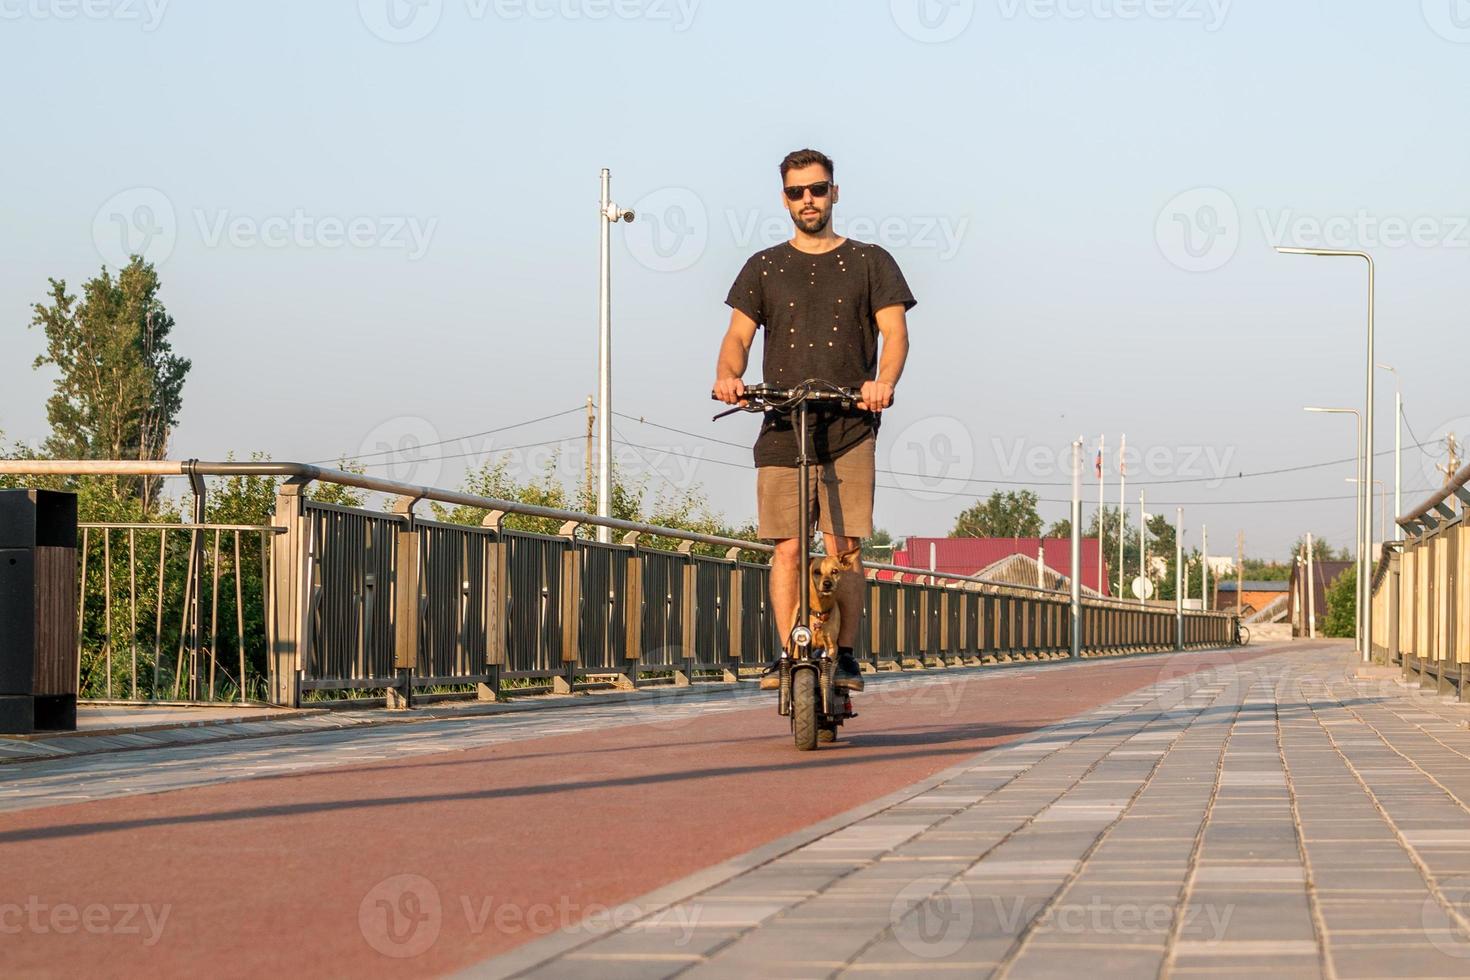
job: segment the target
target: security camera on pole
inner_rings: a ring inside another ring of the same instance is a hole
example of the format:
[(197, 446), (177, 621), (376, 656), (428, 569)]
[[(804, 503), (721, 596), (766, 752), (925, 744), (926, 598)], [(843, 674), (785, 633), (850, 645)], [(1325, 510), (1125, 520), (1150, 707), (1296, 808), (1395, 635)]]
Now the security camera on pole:
[[(633, 211), (620, 209), (610, 200), (610, 171), (605, 167), (601, 170), (600, 221), (600, 291), (598, 451), (599, 455), (597, 516), (611, 518), (611, 308), (610, 285), (610, 227), (619, 220), (630, 222), (635, 219)], [(599, 525), (596, 539), (601, 543), (611, 543), (611, 528)]]

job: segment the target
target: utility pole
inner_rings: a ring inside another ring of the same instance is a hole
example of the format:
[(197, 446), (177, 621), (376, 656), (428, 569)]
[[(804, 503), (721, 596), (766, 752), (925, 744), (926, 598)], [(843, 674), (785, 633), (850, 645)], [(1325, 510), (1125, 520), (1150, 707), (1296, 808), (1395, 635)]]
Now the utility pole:
[(1236, 565), (1237, 577), (1237, 615), (1244, 618), (1243, 581), (1244, 543), (1244, 531), (1238, 531), (1237, 544), (1237, 560)]
[(1309, 639), (1316, 639), (1314, 551), (1312, 534), (1308, 532), (1306, 539), (1306, 575), (1308, 622)]
[(1121, 438), (1119, 453), (1119, 472), (1120, 488), (1119, 492), (1118, 565), (1118, 579), (1119, 583), (1118, 594), (1121, 599), (1125, 596), (1124, 584), (1126, 576), (1126, 568), (1124, 554), (1126, 491), (1126, 432)]
[(596, 490), (593, 474), (593, 444), (595, 420), (595, 412), (593, 396), (589, 394), (586, 405), (587, 421), (585, 452), (584, 476), (589, 494), (595, 494)]
[(1202, 568), (1201, 599), (1201, 610), (1207, 610), (1211, 608), (1207, 601), (1208, 595), (1209, 572), (1208, 555), (1208, 533), (1207, 526), (1202, 525), (1202, 554), (1201, 558)]
[(1182, 543), (1183, 531), (1183, 508), (1179, 507), (1176, 514), (1176, 639), (1175, 648), (1182, 651), (1184, 647), (1184, 632), (1183, 628), (1184, 620), (1184, 603), (1185, 579), (1183, 569), (1183, 547)]
[(1081, 470), (1083, 440), (1080, 434), (1073, 446), (1073, 492), (1070, 513), (1071, 520), (1070, 563), (1070, 592), (1069, 600), (1071, 622), (1070, 655), (1073, 659), (1081, 658), (1083, 621), (1081, 598), (1081, 519), (1082, 511)]
[(1096, 586), (1100, 594), (1104, 587), (1103, 582), (1104, 550), (1102, 545), (1105, 538), (1105, 526), (1104, 522), (1105, 506), (1105, 480), (1104, 476), (1105, 456), (1105, 433), (1100, 437), (1100, 441), (1096, 461), (1096, 474), (1098, 482), (1099, 507), (1098, 512), (1098, 545)]
[(1448, 486), (1461, 466), (1458, 441), (1455, 433), (1449, 433), (1446, 439), (1448, 457), (1446, 462), (1435, 467), (1445, 475), (1443, 485)]
[(1140, 591), (1139, 601), (1141, 605), (1146, 602), (1147, 590), (1148, 585), (1146, 539), (1147, 527), (1145, 508), (1145, 492), (1141, 490), (1139, 496), (1140, 518), (1139, 540), (1140, 552), (1140, 577), (1143, 581), (1143, 587)]

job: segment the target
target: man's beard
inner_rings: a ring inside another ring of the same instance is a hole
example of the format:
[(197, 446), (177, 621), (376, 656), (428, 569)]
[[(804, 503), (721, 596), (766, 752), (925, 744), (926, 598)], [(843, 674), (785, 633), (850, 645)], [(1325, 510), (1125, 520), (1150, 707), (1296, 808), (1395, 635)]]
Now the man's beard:
[(803, 217), (799, 212), (792, 214), (794, 225), (806, 234), (818, 234), (826, 229), (831, 219), (831, 210), (823, 211), (818, 208), (814, 217)]

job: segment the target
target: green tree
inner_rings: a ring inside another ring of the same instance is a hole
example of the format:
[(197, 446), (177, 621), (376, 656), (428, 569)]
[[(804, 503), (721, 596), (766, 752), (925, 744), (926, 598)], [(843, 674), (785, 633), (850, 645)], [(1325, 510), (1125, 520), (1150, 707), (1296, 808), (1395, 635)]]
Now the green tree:
[[(162, 460), (182, 405), (182, 390), (192, 362), (173, 353), (170, 337), (175, 323), (159, 298), (160, 282), (153, 266), (136, 256), (114, 277), (105, 269), (82, 285), (81, 300), (68, 292), (65, 280), (50, 279), (49, 303), (34, 303), (32, 326), (44, 330), (47, 351), (35, 359), (34, 367), (52, 366), (58, 371), (53, 393), (47, 403), (47, 415), (52, 431), (43, 448), (47, 455), (57, 458)], [(135, 484), (112, 481), (116, 499), (133, 496), (140, 500), (144, 514), (155, 512), (161, 480), (149, 478)]]
[[(1320, 536), (1313, 535), (1312, 546), (1313, 560), (1320, 561), (1349, 560), (1351, 556), (1347, 548), (1339, 549), (1335, 548)], [(1290, 553), (1292, 562), (1298, 557), (1306, 554), (1306, 535), (1302, 534), (1295, 542)]]
[(1037, 509), (1038, 497), (1034, 492), (1027, 490), (1001, 492), (997, 490), (985, 501), (979, 501), (959, 514), (951, 536), (957, 537), (1041, 537), (1043, 523)]
[(1327, 609), (1321, 632), (1330, 637), (1354, 637), (1356, 630), (1356, 569), (1351, 565), (1333, 580), (1326, 591)]
[(862, 556), (864, 560), (885, 563), (891, 563), (894, 549), (894, 541), (890, 533), (886, 529), (875, 528), (871, 536), (865, 540), (862, 546)]

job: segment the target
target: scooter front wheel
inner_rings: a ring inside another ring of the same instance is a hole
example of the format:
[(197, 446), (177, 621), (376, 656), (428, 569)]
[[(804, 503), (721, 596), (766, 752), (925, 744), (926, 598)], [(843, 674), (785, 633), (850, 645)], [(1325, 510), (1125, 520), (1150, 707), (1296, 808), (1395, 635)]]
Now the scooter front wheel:
[(807, 669), (798, 669), (791, 678), (792, 698), (791, 711), (792, 725), (795, 747), (802, 752), (815, 749), (818, 739), (817, 694), (815, 670)]

